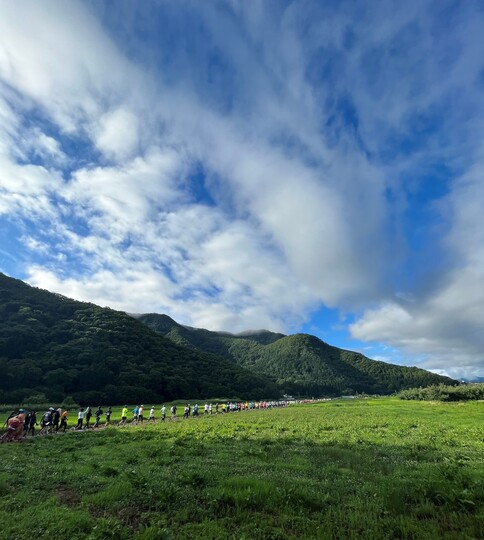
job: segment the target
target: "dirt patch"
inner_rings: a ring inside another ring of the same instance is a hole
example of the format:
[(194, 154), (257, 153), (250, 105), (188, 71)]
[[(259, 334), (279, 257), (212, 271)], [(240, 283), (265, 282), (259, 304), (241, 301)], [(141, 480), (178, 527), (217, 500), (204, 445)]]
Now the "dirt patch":
[(141, 526), (146, 525), (146, 521), (143, 517), (141, 512), (139, 508), (133, 507), (127, 507), (117, 512), (117, 518), (126, 526), (133, 530), (138, 530)]
[(60, 504), (70, 507), (74, 507), (80, 505), (81, 498), (78, 493), (73, 490), (67, 486), (59, 486), (56, 491), (57, 497)]
[(108, 513), (102, 508), (94, 505), (90, 505), (88, 509), (91, 515), (96, 518), (99, 518), (108, 516)]
[(114, 512), (110, 512), (100, 507), (91, 505), (88, 508), (90, 513), (94, 518), (109, 517), (114, 517), (127, 527), (134, 531), (139, 530), (143, 526), (147, 525), (146, 517), (141, 514), (142, 510), (136, 507), (126, 507)]

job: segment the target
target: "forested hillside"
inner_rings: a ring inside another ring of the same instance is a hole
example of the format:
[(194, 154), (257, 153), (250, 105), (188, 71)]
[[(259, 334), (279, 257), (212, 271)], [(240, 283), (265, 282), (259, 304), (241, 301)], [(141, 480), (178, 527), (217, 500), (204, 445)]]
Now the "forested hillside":
[(146, 314), (137, 318), (176, 343), (195, 349), (217, 354), (260, 375), (273, 378), (283, 392), (298, 395), (336, 395), (359, 392), (386, 394), (404, 389), (435, 384), (455, 384), (454, 380), (414, 367), (405, 367), (369, 359), (362, 354), (337, 348), (325, 343), (315, 336), (299, 334), (289, 336), (263, 331), (235, 335), (182, 326), (166, 315)]
[(396, 390), (441, 383), (452, 384), (452, 380), (415, 368), (407, 368), (370, 360), (360, 354), (335, 348), (312, 336), (301, 334), (290, 336), (264, 331), (235, 335), (185, 327), (164, 315), (145, 315), (135, 318), (114, 310), (72, 300), (57, 294), (31, 287), (0, 273), (0, 403), (27, 401), (33, 395), (44, 394), (48, 400), (59, 401), (68, 396), (81, 403), (136, 401), (160, 401), (178, 398), (233, 397), (248, 398), (277, 397), (284, 393), (299, 395), (337, 395), (356, 392), (390, 393)]
[(78, 302), (53, 293), (31, 287), (22, 282), (0, 274), (0, 403), (21, 402), (36, 394), (44, 394), (49, 400), (60, 401), (69, 396), (81, 403), (109, 403), (158, 401), (186, 397), (198, 398), (219, 396), (247, 398), (252, 397), (277, 397), (277, 389), (264, 377), (253, 374), (221, 357), (197, 350), (183, 348), (150, 329), (139, 321), (123, 313), (91, 304)]

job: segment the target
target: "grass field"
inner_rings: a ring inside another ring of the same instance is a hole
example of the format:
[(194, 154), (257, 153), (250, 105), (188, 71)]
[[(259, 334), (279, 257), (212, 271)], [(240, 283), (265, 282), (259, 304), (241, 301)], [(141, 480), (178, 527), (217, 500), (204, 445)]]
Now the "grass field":
[(417, 539), (467, 539), (484, 537), (484, 402), (442, 404), (384, 399), (336, 401), (271, 410), (250, 411), (151, 425), (106, 428), (96, 433), (88, 432), (34, 438), (19, 444), (0, 444), (0, 538), (10, 539), (184, 539), (386, 538)]

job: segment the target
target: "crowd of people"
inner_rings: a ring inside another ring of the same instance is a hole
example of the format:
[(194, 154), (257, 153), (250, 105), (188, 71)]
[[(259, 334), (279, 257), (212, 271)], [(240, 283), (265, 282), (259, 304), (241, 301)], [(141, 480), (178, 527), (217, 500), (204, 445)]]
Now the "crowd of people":
[[(36, 410), (20, 409), (11, 413), (5, 421), (6, 432), (0, 438), (0, 442), (12, 442), (36, 435), (36, 426), (41, 426), (37, 434), (42, 435), (64, 432), (68, 429), (69, 410), (65, 409), (50, 407), (42, 415), (39, 422)], [(262, 409), (269, 409), (277, 407), (283, 407), (295, 402), (286, 400), (277, 401), (223, 402), (210, 403), (206, 401), (202, 408), (196, 403), (192, 406), (188, 403), (183, 410), (183, 419), (205, 415), (234, 413), (247, 410)], [(90, 429), (97, 429), (102, 425), (106, 426), (111, 425), (112, 407), (108, 407), (105, 412), (100, 405), (93, 413), (92, 407), (79, 408), (77, 412), (77, 425), (71, 428), (76, 431), (84, 431)], [(144, 405), (137, 405), (131, 410), (132, 417), (128, 419), (129, 409), (126, 404), (121, 410), (121, 420), (116, 424), (120, 426), (128, 424), (141, 424), (145, 421), (155, 423), (157, 419), (154, 405), (150, 408), (148, 417), (146, 419)], [(176, 421), (178, 412), (177, 404), (172, 404), (169, 409), (166, 405), (161, 406), (159, 418), (161, 422), (166, 422), (168, 411), (170, 421)]]

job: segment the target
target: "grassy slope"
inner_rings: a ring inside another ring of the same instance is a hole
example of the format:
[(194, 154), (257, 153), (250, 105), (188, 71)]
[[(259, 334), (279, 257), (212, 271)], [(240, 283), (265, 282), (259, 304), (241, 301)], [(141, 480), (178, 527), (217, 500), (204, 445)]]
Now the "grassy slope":
[(348, 392), (389, 393), (403, 389), (441, 383), (450, 384), (453, 380), (420, 369), (394, 365), (369, 359), (362, 354), (333, 347), (314, 336), (303, 334), (286, 336), (265, 331), (258, 333), (239, 335), (233, 335), (183, 327), (166, 315), (146, 314), (138, 318), (152, 329), (179, 344), (219, 355), (255, 373), (274, 378), (285, 392), (304, 395), (339, 394)]
[(382, 538), (449, 539), (478, 538), (483, 531), (484, 475), (482, 429), (483, 403), (442, 404), (382, 400), (335, 402), (270, 411), (254, 411), (150, 426), (108, 429), (101, 432), (39, 438), (19, 445), (0, 445), (0, 521), (3, 525), (0, 537), (23, 539), (82, 539), (241, 538)]

